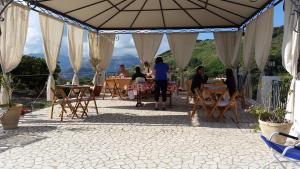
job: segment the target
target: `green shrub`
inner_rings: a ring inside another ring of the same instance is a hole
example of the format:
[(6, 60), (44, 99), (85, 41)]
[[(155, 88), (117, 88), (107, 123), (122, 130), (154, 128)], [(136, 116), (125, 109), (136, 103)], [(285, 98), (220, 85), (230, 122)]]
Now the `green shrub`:
[(257, 116), (260, 120), (267, 122), (276, 123), (285, 123), (287, 122), (285, 118), (286, 112), (286, 110), (278, 108), (271, 110), (268, 109), (268, 108), (258, 105), (254, 106), (251, 106), (248, 110), (248, 112), (252, 113)]

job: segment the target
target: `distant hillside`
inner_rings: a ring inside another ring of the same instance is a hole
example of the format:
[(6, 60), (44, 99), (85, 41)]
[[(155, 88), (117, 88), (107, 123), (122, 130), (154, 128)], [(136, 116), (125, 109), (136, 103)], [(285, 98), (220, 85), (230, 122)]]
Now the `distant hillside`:
[[(140, 63), (139, 57), (138, 59), (137, 57), (130, 55), (126, 55), (122, 56), (113, 56), (111, 63), (108, 68), (107, 71), (108, 72), (117, 72), (120, 64), (124, 64), (126, 68), (130, 68), (135, 65), (139, 65)], [(61, 68), (61, 72), (60, 77), (67, 79), (71, 79), (73, 75), (73, 70), (70, 64), (68, 56), (64, 55), (60, 55), (58, 61)], [(94, 72), (89, 62), (89, 59), (87, 58), (83, 58), (82, 65), (82, 66), (79, 72), (79, 76), (82, 77), (93, 77), (94, 73)], [(44, 57), (44, 54), (40, 53), (36, 53), (38, 54), (28, 54), (28, 55), (36, 57)]]
[[(67, 69), (71, 67), (69, 60), (69, 57), (65, 55), (60, 55), (58, 59), (59, 64), (62, 70), (62, 71)], [(38, 57), (42, 57), (40, 58), (44, 57), (44, 54), (42, 53), (34, 53), (32, 54), (28, 54), (29, 56)]]
[[(202, 65), (205, 67), (205, 71), (208, 76), (216, 76), (222, 73), (223, 73), (223, 68), (224, 68), (222, 64), (219, 60), (216, 53), (216, 48), (214, 40), (206, 40), (202, 41), (198, 40), (197, 43), (192, 55), (192, 57), (189, 64), (188, 63), (187, 71), (189, 72), (189, 76), (191, 76), (194, 72), (194, 70), (197, 66)], [(165, 62), (169, 64), (172, 70), (176, 70), (176, 65), (175, 60), (172, 55), (171, 51), (169, 50), (159, 55), (163, 57)]]
[[(190, 62), (187, 68), (188, 75), (191, 76), (194, 74), (195, 68), (199, 65), (204, 65), (206, 74), (211, 77), (215, 77), (220, 75), (224, 73), (224, 66), (219, 60), (216, 53), (216, 46), (214, 40), (203, 40), (205, 41), (198, 40)], [(286, 72), (282, 65), (281, 56), (281, 50), (283, 35), (283, 27), (278, 27), (274, 29), (272, 45), (272, 49), (270, 55), (270, 59), (275, 61), (276, 67), (272, 69), (274, 74), (281, 74)], [(114, 56), (108, 69), (107, 72), (116, 72), (120, 64), (124, 64), (128, 69), (135, 65), (140, 65), (140, 60), (136, 56), (128, 55), (122, 56)], [(61, 68), (61, 75), (65, 78), (71, 78), (73, 74), (73, 71), (70, 65), (68, 56), (62, 54), (59, 58), (59, 64)], [(86, 56), (83, 61), (82, 67), (80, 71), (80, 77), (93, 77), (94, 72)], [(176, 71), (176, 66), (175, 61), (171, 54), (170, 49), (160, 54), (164, 59), (170, 66), (173, 71)], [(253, 73), (257, 72), (256, 65), (253, 58)], [(28, 54), (36, 57), (43, 57), (43, 54)], [(243, 62), (241, 58), (241, 65), (243, 65)], [(242, 57), (242, 50), (241, 55)]]
[[(215, 77), (220, 75), (224, 73), (224, 67), (222, 63), (220, 61), (217, 56), (216, 47), (214, 40), (206, 40), (202, 41), (197, 41), (197, 43), (192, 55), (192, 57), (189, 64), (188, 63), (187, 71), (189, 76), (193, 76), (195, 68), (199, 65), (204, 65), (206, 74), (210, 77)], [(283, 35), (283, 27), (275, 27), (274, 30), (272, 44), (272, 48), (270, 54), (270, 60), (274, 60), (276, 64), (275, 68), (273, 68), (273, 73), (275, 74), (279, 74), (286, 73), (286, 72), (282, 65), (281, 56), (281, 50)], [(161, 54), (160, 55), (170, 66), (172, 70), (175, 70), (176, 68), (175, 60), (169, 50)], [(257, 72), (256, 66), (254, 58), (252, 63), (255, 72)], [(242, 57), (241, 59), (241, 65), (243, 65)], [(241, 58), (243, 51), (241, 51)]]

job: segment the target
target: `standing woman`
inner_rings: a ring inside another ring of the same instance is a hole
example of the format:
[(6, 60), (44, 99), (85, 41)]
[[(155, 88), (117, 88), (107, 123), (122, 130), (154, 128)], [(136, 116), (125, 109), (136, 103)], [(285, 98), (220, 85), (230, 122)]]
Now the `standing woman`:
[(167, 64), (163, 63), (163, 59), (161, 57), (157, 57), (155, 61), (154, 71), (155, 79), (155, 102), (156, 100), (155, 106), (155, 110), (158, 110), (158, 104), (159, 100), (160, 92), (162, 93), (162, 110), (165, 110), (166, 108), (166, 96), (168, 81), (167, 75), (169, 68), (169, 67)]

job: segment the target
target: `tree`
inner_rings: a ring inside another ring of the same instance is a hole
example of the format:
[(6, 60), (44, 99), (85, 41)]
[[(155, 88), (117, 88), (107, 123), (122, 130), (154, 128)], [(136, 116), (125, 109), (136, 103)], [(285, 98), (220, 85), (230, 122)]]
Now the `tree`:
[[(49, 71), (46, 62), (44, 58), (34, 57), (26, 55), (24, 55), (20, 63), (17, 68), (16, 68), (10, 73), (17, 78), (15, 79), (20, 81), (21, 85), (20, 87), (32, 90), (38, 92), (43, 89), (45, 85), (48, 78)], [(54, 78), (57, 79), (61, 70), (59, 65), (57, 65), (54, 75)]]

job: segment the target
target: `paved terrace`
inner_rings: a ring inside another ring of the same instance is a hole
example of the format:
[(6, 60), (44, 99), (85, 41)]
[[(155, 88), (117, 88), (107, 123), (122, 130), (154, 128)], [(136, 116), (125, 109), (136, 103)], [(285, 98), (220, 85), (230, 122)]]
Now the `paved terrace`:
[[(116, 99), (112, 100), (108, 98), (104, 100), (100, 99), (97, 102), (101, 114), (97, 115), (92, 107), (89, 110), (89, 117), (82, 119), (67, 119), (63, 122), (59, 121), (57, 114), (55, 119), (48, 119), (49, 108), (35, 111), (22, 118), (19, 129), (11, 131), (0, 130), (0, 169), (15, 169), (20, 168), (24, 169), (51, 168), (55, 169), (66, 168), (95, 168), (99, 169), (106, 168), (184, 168), (223, 169), (232, 168), (236, 169), (259, 168), (272, 159), (270, 152), (260, 140), (259, 135), (251, 130), (252, 123), (256, 120), (248, 113), (241, 113), (242, 123), (238, 126), (232, 121), (233, 113), (226, 114), (226, 123), (206, 122), (204, 114), (200, 112), (199, 116), (194, 119), (192, 124), (187, 115), (191, 109), (191, 105), (186, 105), (184, 100), (179, 98), (175, 99), (173, 107), (163, 111), (153, 111), (154, 104), (148, 103), (143, 108), (135, 108), (135, 101), (124, 101)], [(60, 112), (57, 106), (55, 112)]]

